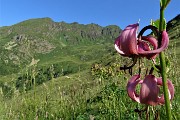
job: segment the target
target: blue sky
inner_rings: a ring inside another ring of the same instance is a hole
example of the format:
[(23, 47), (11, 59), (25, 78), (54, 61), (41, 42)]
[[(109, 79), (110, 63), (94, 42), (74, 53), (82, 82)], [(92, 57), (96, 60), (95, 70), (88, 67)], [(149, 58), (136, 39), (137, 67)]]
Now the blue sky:
[[(0, 0), (0, 26), (7, 26), (12, 25), (25, 20), (33, 18), (39, 18), (48, 17), (52, 18), (56, 22), (64, 21), (68, 23), (77, 22), (83, 24), (95, 23), (102, 26), (106, 26), (111, 24), (120, 26), (122, 29), (129, 24), (136, 23), (140, 18), (140, 27), (143, 27), (149, 24), (151, 19), (155, 20), (159, 18), (159, 0)], [(173, 18), (180, 13), (180, 0), (172, 0), (165, 12), (165, 16), (167, 21)]]

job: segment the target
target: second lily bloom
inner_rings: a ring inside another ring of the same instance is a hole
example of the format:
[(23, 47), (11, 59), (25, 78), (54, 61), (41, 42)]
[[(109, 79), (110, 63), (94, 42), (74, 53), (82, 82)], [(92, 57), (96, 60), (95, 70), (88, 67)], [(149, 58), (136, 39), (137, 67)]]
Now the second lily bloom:
[[(128, 94), (131, 99), (135, 101), (143, 104), (152, 105), (160, 105), (165, 103), (164, 96), (165, 95), (159, 95), (160, 93), (160, 86), (162, 86), (162, 78), (157, 78), (153, 75), (147, 75), (144, 80), (139, 80), (140, 76), (141, 75), (135, 75), (131, 77), (132, 78), (128, 81), (127, 88)], [(174, 96), (174, 87), (171, 81), (169, 80), (167, 81), (169, 93), (169, 99), (172, 100)], [(136, 91), (136, 87), (139, 83), (140, 85), (140, 90), (139, 95)]]

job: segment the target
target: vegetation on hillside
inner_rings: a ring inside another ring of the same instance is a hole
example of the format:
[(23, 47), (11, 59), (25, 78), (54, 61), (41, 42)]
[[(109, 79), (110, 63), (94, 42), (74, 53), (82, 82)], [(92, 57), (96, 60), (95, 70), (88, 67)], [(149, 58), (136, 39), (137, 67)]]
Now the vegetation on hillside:
[[(102, 27), (96, 24), (92, 24), (84, 25), (76, 23), (54, 22), (49, 18), (44, 18), (40, 19), (31, 19), (12, 26), (0, 28), (0, 55), (1, 53), (0, 65), (0, 119), (11, 120), (15, 119), (30, 120), (34, 119), (43, 120), (67, 120), (71, 119), (84, 120), (114, 119), (127, 120), (131, 120), (140, 119), (137, 117), (147, 115), (140, 110), (145, 109), (137, 103), (131, 101), (128, 97), (126, 91), (126, 87), (127, 81), (130, 76), (126, 73), (130, 71), (120, 71), (119, 67), (131, 62), (119, 56), (113, 47), (114, 40), (119, 34), (121, 30), (119, 27), (113, 25)], [(180, 71), (179, 67), (180, 43), (180, 18), (179, 15), (167, 23), (167, 30), (170, 36), (170, 46), (167, 51), (171, 65), (168, 74), (168, 78), (171, 79), (175, 87), (176, 94), (174, 99), (172, 102), (173, 119), (176, 120), (180, 119), (179, 113), (180, 111), (180, 98), (178, 95), (180, 91), (179, 87), (180, 83), (179, 79)], [(154, 113), (157, 113), (161, 119), (165, 119), (165, 109), (150, 107), (150, 113), (155, 119)], [(143, 66), (149, 66), (144, 59)]]
[[(1, 64), (0, 70), (2, 71), (0, 74), (3, 75), (11, 74), (18, 71), (22, 68), (24, 68), (26, 64), (30, 64), (32, 59), (39, 59), (41, 63), (46, 60), (55, 59), (52, 57), (60, 57), (55, 61), (63, 61), (64, 56), (72, 56), (76, 59), (93, 59), (93, 56), (90, 55), (82, 57), (87, 54), (86, 53), (90, 47), (97, 47), (93, 45), (103, 44), (108, 45), (105, 43), (112, 43), (116, 36), (120, 33), (121, 29), (117, 26), (113, 25), (102, 27), (96, 24), (86, 24), (88, 25), (79, 24), (76, 22), (70, 24), (63, 22), (54, 22), (49, 18), (43, 18), (39, 19), (33, 19), (29, 20), (7, 27), (0, 27), (0, 55), (1, 53), (0, 66)], [(80, 55), (78, 56), (79, 51), (81, 51)], [(66, 61), (66, 57), (65, 59), (64, 61)], [(52, 64), (57, 62), (53, 62)]]

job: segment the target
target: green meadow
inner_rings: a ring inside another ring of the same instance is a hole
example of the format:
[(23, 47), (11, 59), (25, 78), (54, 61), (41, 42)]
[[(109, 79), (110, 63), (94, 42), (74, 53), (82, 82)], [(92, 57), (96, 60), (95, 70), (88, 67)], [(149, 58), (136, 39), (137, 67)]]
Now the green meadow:
[[(119, 34), (121, 29), (116, 26), (112, 26), (102, 27), (95, 24), (84, 25), (76, 23), (68, 24), (64, 22), (56, 23), (47, 18), (43, 19), (34, 19), (22, 22), (12, 26), (0, 28), (0, 55), (1, 53), (0, 68), (0, 119), (5, 120), (138, 120), (145, 117), (147, 113), (142, 111), (146, 106), (133, 101), (128, 97), (126, 89), (127, 82), (131, 76), (129, 75), (128, 71), (120, 71), (119, 67), (131, 62), (131, 59), (121, 57), (114, 49), (114, 40)], [(173, 120), (180, 120), (180, 87), (180, 68), (180, 59), (180, 20), (178, 16), (168, 22), (168, 31), (170, 39), (170, 45), (166, 51), (166, 55), (170, 61), (170, 66), (168, 72), (167, 70), (168, 79), (172, 80), (175, 88), (175, 96), (171, 103), (172, 107), (172, 116)], [(155, 107), (149, 106), (148, 108), (150, 120), (166, 120), (165, 105)], [(143, 65), (150, 69), (149, 64), (146, 59), (142, 59)], [(134, 66), (133, 73), (138, 73), (138, 66)], [(145, 73), (146, 69), (141, 71)]]

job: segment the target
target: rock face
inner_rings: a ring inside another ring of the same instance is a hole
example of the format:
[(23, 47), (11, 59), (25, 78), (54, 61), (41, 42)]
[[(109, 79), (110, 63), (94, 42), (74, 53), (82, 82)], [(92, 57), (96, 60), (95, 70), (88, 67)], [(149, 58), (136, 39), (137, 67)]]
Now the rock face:
[(18, 41), (22, 41), (20, 40), (26, 39), (25, 36), (26, 35), (15, 35), (13, 38), (13, 40)]

